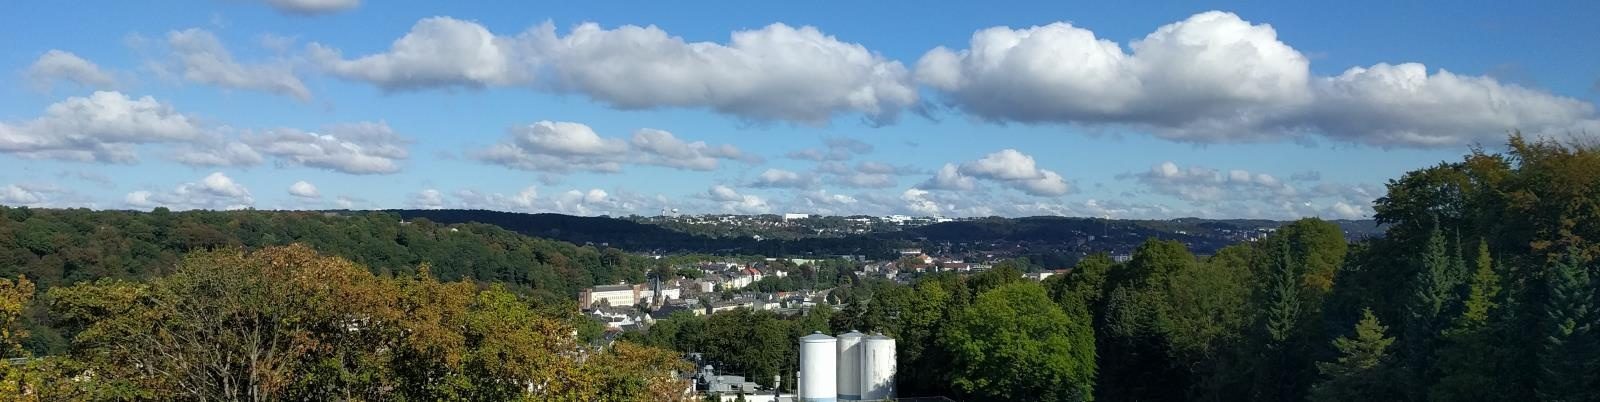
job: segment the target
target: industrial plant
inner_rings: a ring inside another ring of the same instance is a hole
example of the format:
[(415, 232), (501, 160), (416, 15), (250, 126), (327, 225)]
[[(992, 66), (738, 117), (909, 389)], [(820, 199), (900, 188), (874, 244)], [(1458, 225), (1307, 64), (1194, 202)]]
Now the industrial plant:
[(800, 370), (797, 375), (798, 394), (802, 402), (873, 401), (894, 398), (894, 379), (896, 363), (894, 338), (878, 334), (868, 335), (855, 331), (834, 337), (818, 332), (800, 338)]

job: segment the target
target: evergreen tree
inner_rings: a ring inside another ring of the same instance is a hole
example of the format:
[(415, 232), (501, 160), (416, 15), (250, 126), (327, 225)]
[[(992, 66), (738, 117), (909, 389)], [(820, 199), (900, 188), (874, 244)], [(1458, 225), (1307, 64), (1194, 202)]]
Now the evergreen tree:
[(1275, 246), (1278, 252), (1266, 276), (1263, 304), (1265, 310), (1261, 319), (1259, 344), (1261, 348), (1260, 363), (1255, 366), (1255, 396), (1257, 400), (1272, 401), (1291, 399), (1294, 373), (1286, 372), (1292, 365), (1293, 353), (1291, 339), (1302, 308), (1299, 292), (1299, 276), (1287, 240), (1280, 238)]
[(1547, 401), (1582, 401), (1595, 399), (1594, 390), (1586, 388), (1593, 384), (1597, 362), (1594, 347), (1594, 286), (1588, 271), (1575, 250), (1569, 250), (1565, 260), (1555, 264), (1547, 270), (1546, 286), (1548, 293), (1545, 309), (1543, 349), (1539, 357), (1541, 364), (1537, 392), (1540, 399)]
[(1446, 240), (1436, 225), (1431, 232), (1422, 254), (1417, 259), (1418, 266), (1406, 307), (1407, 319), (1404, 338), (1407, 367), (1412, 385), (1409, 389), (1416, 393), (1415, 398), (1424, 400), (1426, 388), (1432, 383), (1434, 349), (1443, 326), (1441, 322), (1455, 287), (1451, 280), (1455, 258), (1450, 256)]
[(1475, 268), (1470, 280), (1466, 300), (1463, 307), (1463, 314), (1456, 324), (1456, 328), (1480, 328), (1488, 322), (1491, 310), (1498, 307), (1498, 300), (1502, 287), (1500, 276), (1495, 270), (1486, 242), (1480, 240), (1475, 261)]
[(1405, 395), (1392, 385), (1389, 349), (1395, 339), (1386, 336), (1387, 327), (1383, 326), (1369, 309), (1364, 309), (1362, 319), (1355, 327), (1355, 339), (1344, 335), (1332, 343), (1340, 355), (1334, 362), (1317, 362), (1318, 371), (1326, 378), (1312, 389), (1311, 401), (1380, 401), (1401, 399)]
[(1449, 329), (1444, 332), (1443, 343), (1439, 351), (1437, 369), (1441, 378), (1430, 388), (1429, 395), (1435, 401), (1485, 401), (1506, 399), (1504, 394), (1481, 392), (1486, 386), (1502, 384), (1503, 353), (1497, 328), (1490, 325), (1491, 318), (1502, 319), (1506, 316), (1500, 311), (1499, 302), (1503, 286), (1489, 254), (1486, 242), (1480, 241), (1472, 277), (1467, 286), (1466, 296), (1461, 313)]

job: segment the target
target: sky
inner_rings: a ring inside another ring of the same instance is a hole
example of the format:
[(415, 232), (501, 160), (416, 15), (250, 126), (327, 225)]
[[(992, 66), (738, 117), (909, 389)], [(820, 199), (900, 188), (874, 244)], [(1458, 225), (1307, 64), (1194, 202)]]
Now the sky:
[(1498, 151), (1510, 131), (1557, 139), (1600, 133), (1600, 52), (1597, 2), (1545, 2), (1539, 7), (1491, 1), (1413, 2), (1140, 2), (1137, 6), (1067, 2), (473, 2), (336, 0), (116, 1), (14, 2), (0, 14), (0, 146), (0, 205), (110, 209), (299, 209), (460, 208), (595, 215), (732, 213), (893, 214), (946, 217), (1059, 215), (1126, 218), (1368, 218), (1388, 179), (1459, 157), (1474, 146)]

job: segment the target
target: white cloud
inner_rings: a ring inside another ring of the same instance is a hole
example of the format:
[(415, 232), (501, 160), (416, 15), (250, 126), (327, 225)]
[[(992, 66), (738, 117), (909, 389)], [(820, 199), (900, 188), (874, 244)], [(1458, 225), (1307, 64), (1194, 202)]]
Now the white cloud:
[(968, 191), (976, 188), (976, 180), (960, 173), (956, 165), (950, 163), (946, 163), (936, 172), (935, 176), (917, 187), (941, 190)]
[(118, 85), (115, 77), (97, 65), (70, 52), (52, 49), (40, 56), (26, 71), (26, 77), (34, 87), (47, 93), (57, 80), (71, 82), (86, 88), (97, 89), (112, 89)]
[(1330, 207), (1328, 211), (1333, 217), (1340, 219), (1362, 219), (1368, 216), (1361, 207), (1348, 204), (1342, 202), (1337, 202)]
[(445, 202), (443, 193), (439, 192), (438, 190), (429, 188), (413, 194), (409, 203), (409, 207), (420, 209), (441, 209), (445, 207)]
[(732, 145), (710, 145), (702, 141), (685, 141), (666, 131), (646, 128), (637, 130), (629, 141), (599, 135), (590, 127), (580, 123), (541, 121), (533, 124), (510, 129), (507, 138), (487, 148), (472, 152), (470, 156), (482, 162), (500, 165), (516, 169), (557, 173), (580, 171), (611, 173), (621, 172), (624, 164), (654, 165), (686, 170), (707, 171), (718, 169), (720, 160), (736, 160), (756, 164), (758, 157), (747, 155)]
[(358, 204), (365, 204), (367, 201), (356, 198), (345, 196), (339, 196), (334, 199), (334, 205), (341, 209), (353, 209)]
[(213, 85), (228, 88), (258, 91), (290, 96), (303, 100), (310, 99), (311, 93), (294, 73), (292, 66), (284, 61), (261, 64), (243, 64), (234, 60), (232, 55), (215, 35), (203, 29), (193, 28), (185, 30), (168, 32), (167, 39), (177, 68), (184, 79), (190, 82)]
[(307, 15), (314, 15), (329, 14), (352, 9), (360, 5), (361, 0), (263, 0), (266, 4), (281, 12), (288, 14)]
[(1398, 65), (1380, 64), (1365, 68), (1352, 68), (1337, 76), (1318, 79), (1315, 86), (1318, 101), (1299, 122), (1339, 140), (1385, 146), (1449, 146), (1475, 142), (1501, 143), (1509, 131), (1518, 130), (1531, 134), (1562, 135), (1587, 127), (1600, 127), (1593, 104), (1501, 82), (1489, 77), (1457, 75), (1441, 69), (1431, 75), (1423, 64), (1407, 63)]
[(772, 168), (765, 171), (757, 177), (755, 181), (749, 184), (750, 187), (765, 188), (809, 188), (814, 186), (818, 183), (816, 177), (806, 174), (780, 169)]
[(961, 166), (961, 173), (981, 178), (997, 180), (1029, 180), (1039, 178), (1043, 176), (1032, 157), (1013, 149), (1005, 149), (988, 155), (976, 161), (965, 163)]
[(306, 181), (297, 181), (288, 187), (288, 193), (296, 197), (311, 199), (316, 199), (322, 197), (316, 186)]
[(173, 160), (185, 165), (199, 167), (238, 167), (258, 165), (263, 162), (263, 157), (247, 144), (236, 142), (214, 142), (209, 144), (199, 145), (183, 145), (172, 156)]
[(460, 201), (460, 207), (472, 209), (483, 209), (505, 211), (534, 212), (546, 212), (546, 207), (540, 203), (544, 201), (540, 198), (536, 187), (528, 186), (514, 194), (484, 193), (472, 190), (459, 190), (454, 194)]
[(168, 142), (189, 142), (205, 138), (205, 134), (193, 117), (178, 112), (170, 106), (147, 96), (135, 99), (116, 91), (99, 91), (87, 97), (72, 97), (47, 107), (43, 115), (32, 120), (19, 122), (0, 122), (0, 153), (10, 153), (27, 158), (42, 158), (92, 162), (132, 163), (138, 160), (135, 150), (135, 145)]
[(719, 204), (724, 212), (742, 214), (761, 214), (770, 213), (771, 207), (766, 200), (756, 195), (740, 194), (731, 188), (723, 185), (715, 185), (707, 190), (707, 197)]
[(619, 172), (628, 151), (628, 143), (619, 139), (601, 137), (588, 126), (578, 123), (542, 121), (529, 125), (510, 129), (508, 139), (479, 152), (473, 157), (484, 162), (525, 170), (563, 173), (576, 170), (610, 173)]
[(931, 178), (918, 186), (927, 189), (958, 191), (968, 191), (976, 189), (978, 180), (990, 181), (1016, 189), (1033, 196), (1048, 197), (1065, 195), (1071, 191), (1071, 186), (1062, 176), (1051, 170), (1039, 168), (1032, 157), (1014, 149), (1005, 149), (987, 155), (979, 160), (967, 162), (960, 165), (946, 164)]
[(966, 50), (932, 49), (917, 62), (916, 80), (942, 93), (945, 101), (980, 119), (998, 122), (1051, 123), (1125, 126), (1148, 130), (1160, 137), (1185, 142), (1220, 142), (1276, 140), (1313, 134), (1340, 141), (1387, 146), (1431, 147), (1500, 140), (1510, 130), (1557, 134), (1600, 126), (1591, 103), (1502, 83), (1490, 77), (1459, 76), (1442, 70), (1430, 76), (1421, 64), (1382, 65), (1351, 69), (1336, 77), (1312, 77), (1307, 57), (1278, 39), (1271, 25), (1250, 23), (1231, 13), (1211, 11), (1165, 26), (1127, 46), (1132, 50), (1065, 22), (1020, 29), (997, 27), (976, 31)]
[(1259, 200), (1282, 201), (1299, 193), (1296, 189), (1270, 175), (1262, 173), (1253, 173), (1243, 170), (1232, 170), (1225, 173), (1220, 171), (1204, 167), (1194, 166), (1184, 169), (1173, 162), (1169, 161), (1153, 166), (1148, 172), (1137, 175), (1137, 179), (1148, 188), (1158, 193), (1175, 196), (1190, 202), (1211, 203), (1231, 200), (1254, 199)]
[(751, 120), (781, 120), (823, 125), (840, 113), (859, 113), (879, 123), (894, 121), (901, 111), (917, 103), (917, 93), (903, 64), (885, 58), (858, 44), (843, 42), (816, 29), (775, 24), (760, 29), (734, 32), (729, 43), (689, 42), (655, 27), (624, 26), (609, 30), (592, 23), (580, 24), (563, 37), (548, 22), (515, 35), (497, 35), (478, 23), (439, 16), (421, 20), (386, 52), (347, 59), (336, 49), (313, 43), (308, 51), (323, 70), (345, 79), (368, 82), (388, 90), (454, 87), (524, 86), (543, 90), (578, 93), (621, 110), (669, 107), (705, 108)]
[(736, 191), (731, 188), (724, 185), (714, 185), (706, 192), (712, 200), (720, 202), (740, 201), (742, 198)]
[(0, 187), (0, 204), (15, 206), (39, 206), (43, 204), (45, 200), (45, 196), (41, 192), (29, 190), (14, 184)]
[(930, 198), (930, 192), (916, 188), (912, 188), (904, 191), (901, 195), (901, 200), (905, 202), (905, 208), (919, 215), (928, 216), (938, 216), (942, 215), (943, 209), (938, 203)]
[(389, 91), (412, 90), (441, 87), (459, 87), (476, 88), (530, 83), (538, 64), (530, 42), (536, 40), (533, 29), (517, 37), (498, 37), (476, 22), (460, 20), (448, 17), (434, 17), (419, 20), (406, 35), (394, 41), (387, 52), (345, 60), (338, 50), (316, 43), (309, 45), (310, 56), (325, 72), (344, 79), (367, 82)]
[(161, 207), (183, 210), (191, 209), (232, 210), (249, 208), (253, 206), (254, 200), (246, 187), (220, 172), (215, 172), (195, 182), (184, 183), (167, 192), (155, 192), (144, 190), (134, 191), (124, 196), (124, 202), (129, 206), (143, 209)]
[(702, 141), (686, 142), (677, 138), (670, 132), (653, 129), (639, 129), (632, 138), (631, 145), (645, 156), (643, 163), (690, 170), (708, 171), (717, 169), (719, 160), (750, 160), (739, 149), (731, 145), (711, 146)]
[(276, 157), (284, 164), (313, 167), (351, 174), (389, 174), (401, 171), (400, 161), (409, 157), (406, 145), (410, 142), (396, 133), (384, 122), (360, 122), (329, 125), (320, 133), (288, 128), (269, 130), (256, 134), (250, 134), (243, 137), (244, 142), (261, 153)]

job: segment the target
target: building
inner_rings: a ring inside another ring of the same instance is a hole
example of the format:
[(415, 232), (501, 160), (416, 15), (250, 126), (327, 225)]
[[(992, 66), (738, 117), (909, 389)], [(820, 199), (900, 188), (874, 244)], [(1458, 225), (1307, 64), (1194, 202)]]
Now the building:
[(642, 300), (641, 295), (642, 287), (637, 285), (620, 284), (618, 285), (605, 285), (592, 287), (581, 291), (579, 296), (580, 308), (587, 310), (602, 304), (612, 306), (632, 306), (637, 304)]

